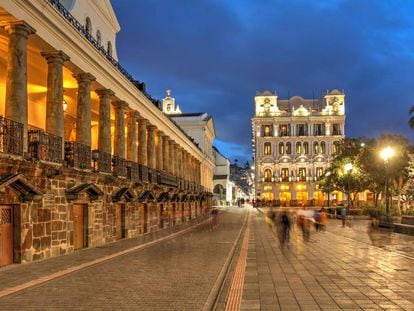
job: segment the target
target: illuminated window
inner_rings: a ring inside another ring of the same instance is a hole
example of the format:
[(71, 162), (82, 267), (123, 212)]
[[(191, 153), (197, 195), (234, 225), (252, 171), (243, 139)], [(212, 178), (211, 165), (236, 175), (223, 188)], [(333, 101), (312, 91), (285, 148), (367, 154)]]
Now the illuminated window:
[(321, 142), (320, 147), (322, 155), (323, 154), (327, 153), (326, 152), (326, 143), (325, 142)]
[(316, 175), (319, 180), (323, 174), (323, 168), (321, 167), (317, 167), (316, 170)]
[(281, 171), (281, 177), (282, 181), (289, 181), (289, 169), (287, 168), (282, 168)]
[(302, 152), (302, 146), (300, 142), (297, 142), (296, 145), (296, 154), (301, 154)]
[(271, 144), (270, 142), (266, 142), (264, 145), (264, 154), (266, 155), (270, 155), (271, 153)]
[(338, 153), (339, 145), (338, 147), (339, 143), (340, 142), (336, 141), (334, 143), (333, 141), (332, 150), (332, 154), (336, 154)]
[(313, 147), (313, 152), (314, 154), (318, 154), (319, 152), (319, 146), (317, 142), (314, 142)]
[(279, 143), (279, 154), (282, 155), (283, 155), (285, 151), (284, 148), (284, 144), (283, 143)]
[(266, 138), (267, 135), (267, 137), (272, 136), (271, 126), (269, 125), (264, 125), (263, 128), (263, 134)]
[(284, 125), (280, 125), (280, 136), (289, 136), (288, 125), (286, 124), (282, 124)]
[(267, 182), (271, 182), (272, 180), (272, 173), (270, 169), (265, 169), (264, 172), (264, 181)]
[(89, 17), (86, 17), (85, 24), (85, 32), (90, 35), (92, 32), (92, 25), (91, 21)]
[(289, 155), (292, 153), (292, 149), (291, 144), (289, 141), (286, 145), (286, 154), (290, 154)]
[(299, 168), (299, 180), (302, 181), (306, 181), (306, 168)]
[(309, 146), (308, 142), (304, 142), (303, 147), (304, 154), (309, 154)]

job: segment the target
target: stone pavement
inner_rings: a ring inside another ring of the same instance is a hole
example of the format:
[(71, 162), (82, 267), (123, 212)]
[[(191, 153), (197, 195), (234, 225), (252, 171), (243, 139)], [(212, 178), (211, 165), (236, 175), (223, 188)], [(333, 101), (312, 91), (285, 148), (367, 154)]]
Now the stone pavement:
[[(309, 242), (303, 242), (301, 233), (295, 228), (292, 232), (292, 238), (289, 246), (280, 247), (275, 230), (264, 223), (263, 214), (255, 211), (255, 216), (251, 226), (242, 299), (240, 310), (392, 310), (414, 310), (414, 260), (413, 251), (414, 241), (413, 237), (400, 235), (388, 232), (375, 232), (367, 231), (367, 222), (355, 222), (353, 228), (342, 228), (337, 220), (331, 221), (327, 232), (313, 233)], [(225, 310), (225, 293), (221, 294), (217, 308), (219, 310)], [(401, 242), (404, 246), (400, 247)]]
[[(236, 273), (240, 284), (240, 307), (227, 309), (229, 310), (414, 310), (414, 238), (387, 232), (367, 231), (367, 222), (355, 220), (353, 228), (342, 228), (338, 220), (331, 220), (327, 232), (318, 233), (312, 232), (310, 242), (303, 242), (300, 232), (294, 229), (289, 247), (280, 247), (275, 231), (264, 222), (263, 214), (254, 209), (240, 208), (228, 208), (220, 216), (220, 225), (210, 232), (210, 223), (203, 223), (179, 235), (148, 245), (144, 239), (128, 239), (98, 248), (82, 250), (73, 254), (29, 264), (9, 266), (0, 270), (0, 291), (44, 277), (84, 264), (93, 263), (89, 266), (20, 290), (0, 298), (0, 310), (202, 310), (218, 296), (216, 310), (225, 310), (228, 296), (236, 266), (242, 266), (244, 271)], [(221, 282), (227, 263), (231, 263), (222, 287)], [(244, 230), (247, 212), (251, 214), (248, 230)], [(115, 256), (102, 262), (92, 263), (106, 256)], [(120, 255), (116, 255), (124, 251), (130, 252)], [(141, 249), (136, 246), (147, 245)], [(230, 257), (235, 248), (235, 255)]]
[[(16, 292), (0, 298), (0, 310), (201, 310), (206, 303), (220, 273), (245, 222), (246, 209), (229, 209), (229, 211), (220, 215), (220, 223), (215, 230), (210, 231), (210, 222), (206, 222), (183, 234), (105, 261), (34, 286)], [(24, 265), (16, 265), (0, 270), (0, 285), (2, 289), (21, 284), (52, 273), (105, 256), (136, 246), (137, 239), (129, 239), (98, 248), (83, 250), (69, 255)]]

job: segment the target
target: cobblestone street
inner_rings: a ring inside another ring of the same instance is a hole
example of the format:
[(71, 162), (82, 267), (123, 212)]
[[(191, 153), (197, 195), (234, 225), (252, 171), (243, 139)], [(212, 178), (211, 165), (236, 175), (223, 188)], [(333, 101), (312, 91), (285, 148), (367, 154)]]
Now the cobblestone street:
[[(414, 310), (413, 267), (414, 253), (414, 238), (386, 232), (367, 232), (367, 221), (355, 222), (353, 228), (341, 228), (339, 221), (331, 221), (327, 232), (318, 233), (312, 232), (310, 242), (304, 243), (299, 232), (294, 228), (289, 247), (280, 247), (274, 231), (265, 224), (262, 213), (252, 209), (230, 208), (220, 214), (220, 226), (211, 232), (209, 220), (190, 230), (144, 247), (137, 248), (137, 239), (130, 239), (98, 248), (83, 250), (74, 254), (24, 265), (14, 265), (0, 270), (0, 310), (201, 310), (211, 305), (217, 297), (226, 263), (230, 261), (233, 247), (248, 234), (247, 258), (241, 292), (240, 310), (387, 310), (391, 309)], [(228, 292), (240, 251), (239, 246), (235, 253), (216, 306), (217, 310), (224, 310), (226, 300), (230, 299)], [(251, 218), (248, 231), (242, 231), (248, 210)], [(65, 269), (79, 267), (71, 272)], [(94, 262), (100, 258), (106, 258), (101, 262)], [(14, 287), (22, 284), (27, 286), (20, 288)], [(38, 283), (29, 283), (44, 278)], [(63, 275), (58, 275), (62, 271), (68, 271)]]

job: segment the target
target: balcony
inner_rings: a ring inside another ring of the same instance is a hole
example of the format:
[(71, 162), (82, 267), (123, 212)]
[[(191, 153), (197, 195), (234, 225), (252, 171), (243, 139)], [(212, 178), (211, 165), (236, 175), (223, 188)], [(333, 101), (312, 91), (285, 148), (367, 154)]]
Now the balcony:
[(157, 175), (157, 171), (155, 169), (149, 168), (148, 169), (148, 181), (151, 183), (157, 183), (158, 181)]
[(139, 181), (139, 164), (135, 162), (130, 161), (126, 161), (126, 164), (127, 178), (131, 180), (138, 181)]
[(147, 166), (140, 164), (139, 165), (139, 178), (142, 182), (147, 183), (149, 183), (148, 168)]
[(65, 151), (64, 158), (67, 166), (70, 167), (82, 169), (91, 169), (91, 150), (90, 146), (82, 144), (77, 142), (69, 141), (65, 141), (65, 148), (64, 146)]
[[(94, 163), (94, 170), (97, 171), (104, 173), (112, 173), (112, 156), (110, 153), (102, 152), (98, 151), (100, 150), (93, 150), (92, 153), (92, 159)], [(96, 168), (96, 164), (97, 162), (97, 166)]]
[(23, 156), (23, 124), (16, 122), (0, 116), (0, 152), (3, 153), (16, 155)]
[(115, 157), (112, 157), (112, 171), (114, 176), (121, 177), (125, 177), (127, 176), (126, 163), (125, 164), (126, 160), (125, 159), (117, 156), (113, 156)]
[(177, 179), (176, 177), (165, 172), (161, 172), (161, 170), (158, 175), (158, 184), (169, 186), (176, 187), (178, 186)]
[(48, 133), (42, 130), (28, 130), (28, 151), (32, 159), (40, 161), (44, 161), (56, 163), (62, 163), (62, 138), (58, 136)]

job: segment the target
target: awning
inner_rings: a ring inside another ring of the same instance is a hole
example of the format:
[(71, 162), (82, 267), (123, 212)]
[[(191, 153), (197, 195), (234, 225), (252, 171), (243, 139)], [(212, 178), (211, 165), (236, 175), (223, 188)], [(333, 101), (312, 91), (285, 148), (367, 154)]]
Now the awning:
[(97, 199), (104, 194), (95, 184), (91, 183), (84, 183), (66, 190), (66, 196), (68, 200), (74, 200), (78, 199), (80, 194), (83, 193), (87, 193), (91, 200), (95, 200)]
[(21, 174), (8, 174), (0, 178), (0, 190), (6, 187), (10, 187), (14, 191), (20, 194), (20, 199), (23, 201), (27, 201), (38, 200), (42, 198), (43, 192), (32, 184)]

